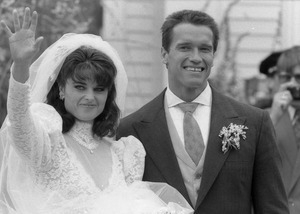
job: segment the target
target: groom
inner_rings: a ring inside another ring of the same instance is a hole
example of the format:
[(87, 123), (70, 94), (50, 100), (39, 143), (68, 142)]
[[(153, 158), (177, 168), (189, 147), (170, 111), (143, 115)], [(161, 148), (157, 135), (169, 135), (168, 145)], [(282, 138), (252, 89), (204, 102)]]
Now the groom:
[[(136, 136), (143, 144), (147, 153), (145, 163), (145, 171), (143, 179), (146, 181), (165, 182), (178, 189), (194, 208), (196, 214), (250, 214), (252, 209), (255, 213), (272, 214), (288, 214), (287, 200), (277, 164), (280, 160), (275, 142), (275, 136), (273, 127), (267, 112), (238, 102), (221, 94), (211, 87), (208, 81), (218, 43), (219, 33), (215, 21), (205, 13), (199, 11), (183, 10), (172, 14), (167, 17), (162, 27), (162, 59), (168, 70), (168, 87), (158, 96), (136, 112), (122, 119), (118, 132), (117, 138), (130, 135)], [(195, 110), (185, 112), (181, 105), (197, 106)], [(233, 142), (225, 138), (226, 134), (236, 134)], [(223, 135), (219, 133), (223, 128)]]

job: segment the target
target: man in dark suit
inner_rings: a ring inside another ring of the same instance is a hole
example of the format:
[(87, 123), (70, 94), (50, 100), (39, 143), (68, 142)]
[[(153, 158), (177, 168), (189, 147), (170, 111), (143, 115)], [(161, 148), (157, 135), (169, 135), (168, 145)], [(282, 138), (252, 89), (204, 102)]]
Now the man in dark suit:
[(273, 86), (274, 93), (272, 105), (270, 109), (270, 115), (273, 122), (278, 140), (277, 142), (282, 162), (282, 166), (281, 170), (283, 181), (288, 198), (290, 213), (293, 214), (300, 214), (300, 46), (294, 46), (282, 52), (277, 63), (277, 68), (273, 78), (274, 78), (274, 88)]
[[(209, 85), (208, 79), (213, 65), (214, 55), (218, 45), (219, 33), (215, 21), (207, 14), (199, 11), (183, 10), (172, 14), (167, 17), (162, 27), (162, 59), (168, 70), (168, 87), (154, 99), (134, 113), (122, 119), (118, 130), (117, 139), (123, 136), (134, 135), (143, 143), (146, 151), (145, 170), (143, 179), (147, 181), (165, 182), (178, 189), (194, 208), (196, 214), (250, 214), (252, 209), (257, 213), (271, 214), (284, 214), (288, 213), (287, 201), (278, 166), (279, 156), (275, 140), (274, 128), (267, 112), (238, 102), (221, 94)], [(181, 104), (198, 104), (192, 115), (197, 124), (187, 132), (201, 128), (193, 150), (187, 148), (191, 134), (185, 134), (186, 115), (181, 109)], [(196, 152), (198, 158), (194, 159)]]

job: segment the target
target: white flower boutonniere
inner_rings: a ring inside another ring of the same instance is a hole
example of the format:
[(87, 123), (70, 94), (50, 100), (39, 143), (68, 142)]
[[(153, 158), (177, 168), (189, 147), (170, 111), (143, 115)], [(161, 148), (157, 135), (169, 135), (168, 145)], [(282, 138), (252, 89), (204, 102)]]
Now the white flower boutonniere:
[(222, 152), (225, 154), (228, 150), (232, 148), (232, 147), (237, 150), (240, 149), (240, 140), (241, 136), (245, 141), (246, 137), (246, 133), (247, 132), (243, 131), (249, 128), (243, 125), (238, 125), (231, 123), (230, 124), (228, 127), (223, 127), (220, 132), (219, 137), (222, 138)]

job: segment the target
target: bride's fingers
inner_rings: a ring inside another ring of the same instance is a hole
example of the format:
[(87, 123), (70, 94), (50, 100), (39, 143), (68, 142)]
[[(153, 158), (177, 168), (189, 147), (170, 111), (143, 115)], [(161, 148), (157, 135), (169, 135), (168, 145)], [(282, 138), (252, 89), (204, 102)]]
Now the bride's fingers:
[(14, 26), (15, 32), (20, 30), (20, 24), (19, 17), (18, 13), (16, 9), (14, 9), (13, 12)]
[(13, 34), (10, 29), (3, 20), (0, 22), (2, 28), (8, 36), (9, 37)]
[(36, 11), (34, 11), (32, 15), (30, 28), (34, 33), (36, 31), (38, 16), (38, 15)]
[(27, 6), (25, 9), (25, 10), (23, 22), (22, 27), (24, 29), (28, 29), (30, 21), (30, 10)]

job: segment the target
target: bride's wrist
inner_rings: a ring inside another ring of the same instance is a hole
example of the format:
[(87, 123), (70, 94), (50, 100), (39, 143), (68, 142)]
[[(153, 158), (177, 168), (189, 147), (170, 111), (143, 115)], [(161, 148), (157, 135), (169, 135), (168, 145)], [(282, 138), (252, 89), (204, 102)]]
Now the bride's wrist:
[(23, 63), (18, 62), (14, 62), (11, 69), (12, 73), (14, 79), (19, 82), (24, 83), (26, 82), (29, 76), (29, 69), (30, 63), (28, 62), (21, 62)]

